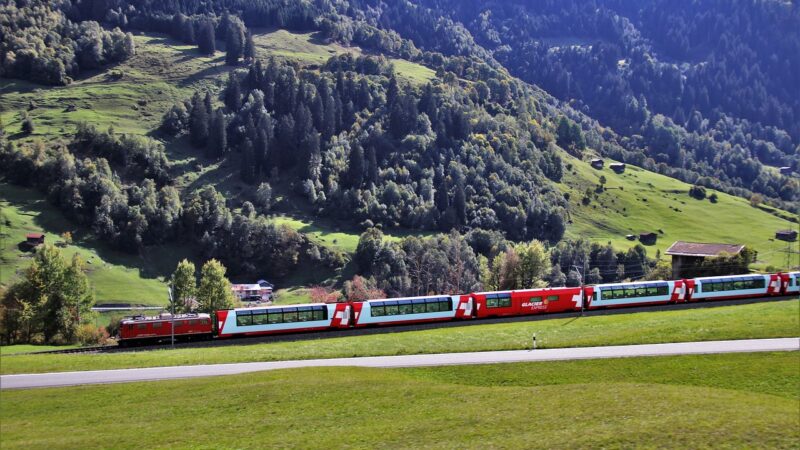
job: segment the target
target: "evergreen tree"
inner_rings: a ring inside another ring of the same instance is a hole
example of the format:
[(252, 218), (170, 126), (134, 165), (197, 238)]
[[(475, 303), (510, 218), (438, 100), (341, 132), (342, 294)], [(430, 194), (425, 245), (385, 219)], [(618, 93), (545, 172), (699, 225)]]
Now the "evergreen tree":
[(218, 310), (230, 309), (235, 306), (235, 300), (229, 280), (225, 277), (226, 271), (225, 266), (215, 259), (211, 259), (204, 264), (201, 270), (201, 278), (199, 287), (197, 291), (198, 310), (202, 312), (213, 313)]
[(226, 32), (226, 64), (231, 65), (237, 65), (244, 52), (245, 36), (244, 32), (245, 30), (243, 23), (236, 17), (230, 17)]
[(209, 131), (209, 144), (207, 148), (207, 156), (212, 157), (219, 157), (223, 155), (227, 152), (227, 134), (224, 114), (222, 109), (218, 109), (212, 114), (211, 125)]
[(348, 178), (350, 186), (356, 188), (360, 188), (363, 183), (364, 175), (364, 154), (362, 146), (357, 142), (355, 142), (352, 147), (349, 155), (348, 174)]
[(228, 78), (224, 94), (224, 102), (229, 111), (234, 112), (238, 112), (241, 107), (241, 88), (239, 78), (233, 73), (231, 73)]
[(244, 48), (243, 51), (243, 55), (246, 60), (250, 61), (254, 60), (256, 55), (255, 50), (255, 46), (252, 34), (248, 29), (246, 33)]
[(174, 310), (177, 312), (188, 312), (191, 308), (191, 301), (195, 298), (196, 290), (195, 265), (187, 259), (183, 259), (178, 264), (170, 280), (172, 300), (174, 303)]
[(207, 143), (209, 132), (209, 119), (206, 107), (203, 101), (198, 94), (194, 95), (192, 103), (192, 110), (190, 114), (190, 139), (193, 145), (199, 148), (204, 147)]
[(379, 182), (379, 169), (376, 156), (376, 151), (374, 145), (368, 145), (366, 153), (367, 171), (367, 182), (373, 184), (377, 186)]
[(254, 148), (252, 143), (249, 138), (245, 138), (242, 147), (241, 174), (242, 180), (248, 183), (252, 183), (256, 180), (255, 165), (255, 161)]
[(200, 25), (197, 37), (197, 42), (200, 53), (208, 55), (213, 55), (216, 50), (214, 26), (211, 20), (204, 20)]
[(463, 181), (459, 179), (456, 184), (455, 188), (454, 197), (454, 205), (457, 218), (459, 224), (463, 225), (466, 223), (467, 215), (467, 210), (465, 190)]

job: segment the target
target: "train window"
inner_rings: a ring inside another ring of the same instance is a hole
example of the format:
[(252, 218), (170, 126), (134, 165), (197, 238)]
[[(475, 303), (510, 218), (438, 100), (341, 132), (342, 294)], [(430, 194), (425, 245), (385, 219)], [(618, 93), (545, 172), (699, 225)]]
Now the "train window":
[(381, 305), (371, 305), (371, 314), (373, 317), (377, 317), (384, 316), (385, 314), (385, 308), (382, 303)]
[(264, 313), (258, 314), (253, 314), (252, 317), (252, 324), (255, 325), (263, 325), (268, 323), (268, 315), (265, 311)]
[(647, 289), (644, 287), (638, 287), (640, 288), (636, 288), (636, 296), (639, 297), (643, 297), (648, 295), (647, 293)]
[(163, 326), (163, 323), (159, 322), (154, 322), (153, 325), (153, 329), (160, 328)]
[(557, 295), (551, 295), (547, 297), (547, 300), (550, 302), (557, 301), (559, 300), (559, 296)]
[(298, 322), (298, 312), (295, 310), (284, 310), (283, 313), (283, 322), (288, 323)]
[[(746, 288), (745, 287), (745, 283), (746, 282), (738, 280), (740, 281), (735, 281), (733, 282), (734, 286), (734, 289), (738, 290)], [(749, 282), (748, 283), (749, 285)]]
[(183, 321), (174, 321), (173, 324), (173, 326), (177, 328), (178, 327), (183, 326)]
[(269, 324), (273, 324), (280, 323), (283, 321), (283, 317), (282, 310), (272, 311), (272, 310), (268, 312), (267, 317), (267, 323)]
[(148, 324), (137, 324), (137, 329), (146, 329), (147, 325)]
[(308, 311), (302, 310), (298, 312), (298, 317), (301, 322), (309, 321), (313, 319), (313, 312), (309, 310)]
[(487, 308), (494, 308), (498, 307), (498, 302), (497, 298), (493, 295), (490, 295), (486, 297), (486, 302)]
[(236, 321), (237, 322), (237, 326), (248, 326), (252, 325), (252, 316), (249, 312), (237, 312)]
[(396, 302), (387, 302), (386, 304), (385, 302), (386, 315), (397, 315), (399, 314), (399, 310), (398, 306)]
[(538, 297), (531, 297), (529, 300), (530, 303), (536, 304), (540, 304), (544, 301), (543, 300), (541, 296), (536, 296)]
[(414, 314), (425, 313), (426, 311), (426, 307), (424, 302), (415, 301), (412, 305), (412, 310)]
[(317, 321), (326, 320), (326, 308), (318, 308), (313, 311), (313, 320)]
[(401, 303), (399, 306), (399, 313), (402, 314), (411, 314), (413, 313), (413, 309), (412, 305), (409, 301), (408, 303)]
[(499, 307), (509, 307), (512, 305), (511, 296), (510, 294), (498, 294), (498, 303)]
[(616, 292), (612, 290), (601, 290), (602, 296), (605, 299), (612, 299), (616, 298)]
[[(440, 306), (439, 302), (435, 300), (431, 300), (433, 301), (428, 301), (426, 304), (426, 308), (427, 312), (439, 312), (440, 310), (439, 306)], [(496, 300), (495, 298), (495, 302), (496, 304)]]
[(634, 288), (625, 288), (624, 291), (624, 295), (629, 298), (632, 297), (636, 297), (636, 289)]
[(734, 290), (734, 284), (732, 281), (728, 281), (724, 283), (724, 290)]
[(597, 301), (597, 291), (594, 291), (592, 295), (592, 299), (593, 301)]
[(645, 290), (647, 290), (647, 295), (649, 296), (653, 296), (658, 295), (659, 288), (657, 287), (649, 287)]

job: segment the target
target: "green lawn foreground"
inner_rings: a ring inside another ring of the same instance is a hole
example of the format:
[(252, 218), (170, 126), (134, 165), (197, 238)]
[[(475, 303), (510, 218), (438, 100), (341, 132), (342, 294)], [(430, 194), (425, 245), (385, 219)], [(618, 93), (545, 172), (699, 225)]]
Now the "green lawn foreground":
[(186, 380), (2, 392), (1, 422), (4, 448), (301, 448), (628, 448), (796, 448), (800, 435), (798, 408), (800, 376), (800, 352), (634, 358), (405, 369), (308, 368)]
[(325, 358), (527, 349), (535, 331), (539, 348), (553, 348), (757, 338), (800, 337), (800, 300), (786, 301), (674, 311), (645, 312), (626, 314), (472, 326), (409, 332), (263, 344), (107, 354), (72, 354), (20, 355), (3, 357), (0, 372), (4, 374), (91, 370), (143, 367)]

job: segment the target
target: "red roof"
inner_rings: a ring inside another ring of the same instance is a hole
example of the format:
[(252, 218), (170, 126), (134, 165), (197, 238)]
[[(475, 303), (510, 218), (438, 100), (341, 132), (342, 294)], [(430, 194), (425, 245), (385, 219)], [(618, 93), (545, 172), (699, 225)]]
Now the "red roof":
[(666, 250), (665, 254), (669, 255), (707, 257), (713, 257), (718, 256), (723, 253), (726, 253), (734, 255), (740, 253), (745, 246), (741, 244), (702, 243), (687, 242), (681, 241), (676, 241)]
[(26, 236), (27, 239), (39, 239), (44, 238), (45, 235), (42, 233), (30, 233), (26, 234)]

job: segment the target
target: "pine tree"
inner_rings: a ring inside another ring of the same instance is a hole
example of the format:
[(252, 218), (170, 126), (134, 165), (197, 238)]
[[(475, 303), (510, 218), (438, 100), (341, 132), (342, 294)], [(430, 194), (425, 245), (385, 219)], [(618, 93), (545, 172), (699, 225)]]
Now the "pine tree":
[(234, 112), (238, 112), (241, 107), (241, 86), (238, 77), (233, 73), (231, 73), (228, 78), (227, 84), (225, 89), (224, 98), (225, 104), (229, 111)]
[(227, 152), (227, 134), (224, 114), (222, 109), (217, 109), (212, 115), (211, 124), (209, 132), (209, 144), (207, 148), (207, 155), (210, 157), (219, 157), (223, 155)]
[(348, 175), (348, 179), (351, 187), (360, 188), (363, 183), (364, 173), (364, 154), (362, 146), (357, 142), (352, 146), (349, 158)]
[(231, 17), (228, 22), (228, 25), (226, 33), (226, 64), (231, 65), (237, 65), (244, 52), (244, 42), (245, 38), (244, 33), (244, 27), (240, 19), (235, 17)]
[(255, 165), (254, 148), (252, 142), (246, 138), (242, 145), (241, 174), (242, 180), (248, 183), (253, 183), (255, 180)]
[(201, 148), (206, 145), (208, 138), (209, 119), (205, 105), (199, 94), (195, 94), (192, 103), (192, 110), (190, 116), (190, 140), (195, 147)]
[(243, 55), (246, 60), (251, 61), (255, 59), (255, 45), (253, 39), (252, 33), (247, 29), (245, 40)]
[(374, 145), (368, 145), (366, 153), (367, 166), (367, 182), (372, 184), (377, 185), (379, 181), (379, 169), (376, 156), (376, 151)]
[(454, 205), (458, 222), (461, 225), (465, 225), (467, 216), (466, 199), (465, 190), (463, 181), (459, 179), (456, 185), (454, 195)]
[(197, 42), (200, 53), (208, 55), (213, 55), (216, 50), (215, 39), (216, 41), (213, 23), (209, 20), (204, 20), (200, 25), (197, 37)]

